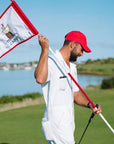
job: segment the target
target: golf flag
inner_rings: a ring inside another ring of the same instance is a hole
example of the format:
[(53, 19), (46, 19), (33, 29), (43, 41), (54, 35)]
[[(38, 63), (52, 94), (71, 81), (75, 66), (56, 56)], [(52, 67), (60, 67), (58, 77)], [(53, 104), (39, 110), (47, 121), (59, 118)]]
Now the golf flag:
[(8, 7), (3, 13), (0, 17), (0, 58), (4, 56), (6, 54), (12, 50), (18, 45), (28, 40), (38, 34), (38, 32), (31, 22), (29, 20), (25, 15), (23, 12), (14, 0), (12, 0), (12, 2)]

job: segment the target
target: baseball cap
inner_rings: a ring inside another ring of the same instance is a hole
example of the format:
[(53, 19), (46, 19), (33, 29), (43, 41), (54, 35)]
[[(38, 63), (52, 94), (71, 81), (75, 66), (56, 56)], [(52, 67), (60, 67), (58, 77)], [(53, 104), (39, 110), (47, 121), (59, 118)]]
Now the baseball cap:
[(84, 50), (84, 51), (90, 53), (88, 52), (92, 52), (91, 51), (87, 45), (87, 40), (85, 35), (79, 31), (72, 31), (70, 32), (66, 35), (65, 40), (73, 41), (79, 43), (80, 43)]

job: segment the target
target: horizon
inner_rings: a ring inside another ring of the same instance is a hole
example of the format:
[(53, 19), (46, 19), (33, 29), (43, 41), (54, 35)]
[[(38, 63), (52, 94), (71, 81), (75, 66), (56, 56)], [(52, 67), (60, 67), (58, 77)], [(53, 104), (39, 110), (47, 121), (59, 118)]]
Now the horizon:
[[(99, 58), (94, 60), (90, 59), (88, 59), (84, 61), (80, 61), (70, 62), (75, 64), (78, 63), (76, 64), (81, 63), (85, 63), (89, 60), (94, 62), (95, 61), (100, 61), (98, 60), (102, 61), (103, 60), (114, 59), (114, 57), (111, 57), (107, 58), (99, 59)], [(12, 63), (0, 62), (0, 64), (14, 64), (12, 65), (16, 64), (20, 64), (19, 65), (21, 64), (32, 63), (38, 63), (38, 61), (27, 61), (29, 62), (16, 63)]]

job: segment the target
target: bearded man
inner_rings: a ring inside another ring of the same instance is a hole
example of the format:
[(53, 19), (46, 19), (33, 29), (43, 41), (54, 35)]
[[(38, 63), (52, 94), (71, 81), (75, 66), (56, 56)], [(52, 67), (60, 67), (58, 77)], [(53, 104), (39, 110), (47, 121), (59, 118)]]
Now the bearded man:
[[(75, 144), (74, 135), (75, 126), (74, 119), (74, 103), (84, 107), (90, 108), (95, 114), (97, 113), (101, 113), (101, 108), (99, 105), (98, 109), (94, 109), (86, 98), (80, 93), (78, 88), (71, 79), (71, 78), (63, 73), (60, 68), (57, 64), (55, 58), (52, 56), (48, 56), (49, 44), (49, 43), (48, 39), (44, 36), (40, 34), (39, 37), (39, 43), (41, 47), (41, 53), (39, 61), (35, 71), (35, 76), (36, 80), (40, 85), (41, 83), (44, 98), (45, 102), (45, 107), (44, 116), (42, 120), (42, 130), (45, 137), (48, 141), (48, 144)], [(79, 31), (71, 31), (65, 36), (65, 40), (63, 45), (61, 49), (57, 50), (55, 54), (62, 66), (63, 67), (69, 72), (70, 72), (77, 82), (77, 74), (76, 65), (71, 62), (75, 62), (78, 57), (83, 56), (83, 52), (87, 52), (87, 53), (91, 52), (91, 51), (87, 45), (87, 41), (85, 35)]]

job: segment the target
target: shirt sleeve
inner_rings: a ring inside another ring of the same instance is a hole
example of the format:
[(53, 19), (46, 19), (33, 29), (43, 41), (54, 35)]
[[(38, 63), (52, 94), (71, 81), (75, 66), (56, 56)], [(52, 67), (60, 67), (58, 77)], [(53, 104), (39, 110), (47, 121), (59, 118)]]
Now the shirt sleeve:
[[(74, 78), (76, 81), (77, 83), (78, 81), (77, 75), (77, 71), (76, 67), (77, 66), (73, 67), (73, 73), (72, 74)], [(75, 92), (79, 91), (79, 89), (76, 84), (72, 81), (73, 92)]]

